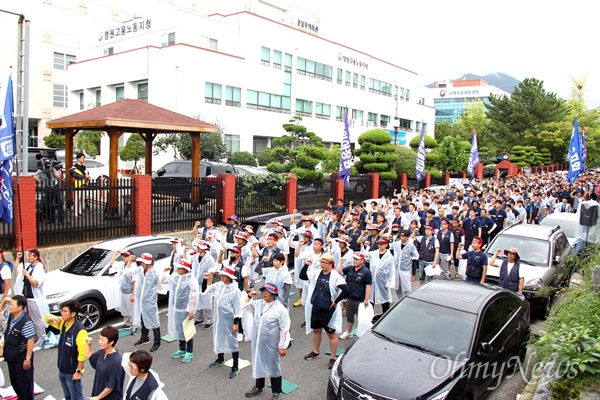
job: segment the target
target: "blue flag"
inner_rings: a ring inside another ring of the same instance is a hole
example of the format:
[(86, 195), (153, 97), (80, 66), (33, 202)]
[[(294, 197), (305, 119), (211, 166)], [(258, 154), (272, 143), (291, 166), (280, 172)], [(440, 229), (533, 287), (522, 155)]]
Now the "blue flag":
[(351, 167), (352, 152), (351, 147), (349, 128), (348, 115), (348, 110), (347, 106), (345, 110), (344, 131), (343, 138), (341, 144), (340, 151), (341, 149), (340, 161), (339, 174), (339, 178), (344, 181), (345, 186), (349, 186), (349, 179)]
[(424, 125), (422, 121), (421, 125), (420, 138), (416, 163), (416, 177), (419, 182), (424, 179), (425, 175), (425, 162), (426, 158), (424, 138)]
[(584, 168), (583, 166), (581, 145), (582, 145), (578, 130), (578, 119), (575, 117), (573, 130), (570, 142), (568, 154), (567, 158), (569, 162), (568, 179), (569, 183), (572, 184), (574, 183), (578, 175), (583, 172)]
[(476, 130), (474, 127), (474, 130), (471, 149), (468, 162), (467, 171), (472, 177), (475, 175), (475, 169), (478, 164), (479, 164), (478, 149), (476, 134)]
[(582, 124), (581, 137), (581, 151), (583, 167), (585, 170), (585, 163), (587, 159), (587, 148), (585, 138), (585, 128)]
[(0, 202), (0, 218), (11, 224), (13, 223), (13, 205), (12, 170), (12, 159), (15, 154), (16, 146), (14, 120), (14, 115), (13, 93), (12, 78), (9, 76), (8, 84), (6, 90), (6, 95), (4, 104), (1, 110), (0, 121), (0, 177), (1, 181)]

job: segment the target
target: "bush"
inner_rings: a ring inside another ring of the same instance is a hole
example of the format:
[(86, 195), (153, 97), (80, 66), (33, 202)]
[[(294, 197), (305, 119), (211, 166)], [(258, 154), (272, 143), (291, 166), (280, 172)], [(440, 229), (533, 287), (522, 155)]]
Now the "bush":
[[(430, 136), (426, 135), (424, 135), (424, 140), (425, 148), (428, 149), (432, 149), (436, 148), (438, 143), (437, 143), (436, 139)], [(420, 136), (421, 135), (413, 137), (411, 140), (409, 144), (411, 148), (418, 149), (420, 141)]]
[(267, 170), (270, 172), (275, 173), (279, 173), (290, 172), (290, 168), (289, 165), (275, 162), (272, 162), (267, 165)]
[(233, 153), (228, 155), (227, 160), (228, 163), (236, 165), (246, 165), (256, 167), (257, 165), (256, 160), (252, 154), (246, 151), (239, 152)]
[(432, 178), (437, 179), (441, 179), (443, 175), (441, 171), (437, 169), (433, 168), (427, 168), (425, 172), (430, 174)]
[(46, 147), (53, 148), (64, 148), (65, 146), (65, 136), (57, 133), (53, 130), (49, 135), (43, 138), (44, 143)]
[(398, 156), (398, 160), (396, 164), (396, 173), (406, 173), (410, 179), (414, 179), (416, 176), (415, 170), (417, 157), (417, 154), (413, 149), (402, 146), (398, 146), (395, 150), (395, 152)]
[(259, 166), (268, 166), (270, 163), (278, 161), (275, 149), (271, 148), (268, 148), (259, 153), (257, 159)]

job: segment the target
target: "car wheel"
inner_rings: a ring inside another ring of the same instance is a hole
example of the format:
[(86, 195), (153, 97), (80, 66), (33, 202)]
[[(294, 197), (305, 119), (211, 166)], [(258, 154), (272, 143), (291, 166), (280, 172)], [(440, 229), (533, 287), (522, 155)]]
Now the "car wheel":
[(78, 318), (83, 324), (86, 330), (90, 331), (96, 329), (99, 325), (102, 320), (103, 316), (103, 309), (96, 300), (88, 299), (80, 301), (81, 308), (78, 314)]
[(551, 293), (547, 299), (546, 302), (544, 309), (544, 319), (546, 319), (549, 317), (553, 303), (554, 297), (554, 293)]

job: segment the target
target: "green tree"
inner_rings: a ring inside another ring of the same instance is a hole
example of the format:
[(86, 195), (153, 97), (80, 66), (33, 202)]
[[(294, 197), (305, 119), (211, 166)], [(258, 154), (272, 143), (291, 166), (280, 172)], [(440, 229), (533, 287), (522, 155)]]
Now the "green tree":
[(142, 137), (138, 134), (132, 134), (128, 139), (125, 145), (120, 152), (120, 156), (121, 160), (126, 161), (134, 161), (134, 168), (138, 167), (137, 166), (137, 162), (145, 156), (145, 143)]
[(437, 142), (441, 142), (446, 136), (450, 136), (453, 135), (453, 130), (454, 128), (452, 123), (447, 121), (444, 121), (439, 123), (435, 122), (435, 138)]
[(260, 153), (259, 153), (257, 157), (258, 165), (262, 166), (266, 166), (269, 164), (277, 161), (277, 155), (275, 149), (271, 148), (266, 148)]
[[(426, 150), (430, 149), (434, 149), (437, 147), (438, 143), (436, 139), (430, 136), (426, 135), (424, 135), (424, 140), (425, 148)], [(420, 135), (416, 135), (418, 136), (413, 137), (409, 143), (409, 146), (414, 149), (418, 149), (420, 141)]]
[(463, 140), (471, 142), (474, 131), (476, 128), (478, 144), (494, 149), (497, 147), (497, 138), (491, 133), (490, 122), (487, 116), (485, 105), (479, 98), (466, 104), (466, 107), (461, 114), (461, 117), (455, 121), (453, 132), (454, 136), (458, 136)]
[[(585, 93), (588, 91), (586, 86), (587, 82), (587, 75), (579, 79), (572, 78), (572, 84), (570, 97), (567, 102), (569, 107), (569, 116), (568, 121), (571, 125), (575, 117), (578, 117), (578, 122), (580, 129), (585, 126), (585, 137), (588, 154), (586, 165), (588, 168), (597, 166), (600, 162), (600, 109), (596, 108), (588, 109), (585, 100)], [(572, 125), (569, 133), (569, 142), (572, 129)]]
[(257, 166), (257, 162), (253, 155), (246, 151), (240, 152), (230, 153), (227, 158), (227, 162), (236, 165), (246, 165), (255, 167)]
[(398, 146), (395, 148), (395, 152), (398, 157), (398, 161), (396, 163), (396, 173), (406, 173), (410, 179), (416, 179), (416, 167), (417, 153), (410, 148), (403, 146)]
[(389, 133), (382, 129), (372, 129), (360, 135), (358, 141), (360, 148), (356, 150), (354, 154), (361, 159), (355, 162), (355, 167), (359, 173), (363, 173), (376, 172), (380, 174), (380, 178), (384, 180), (392, 180), (397, 177), (397, 173), (393, 168), (393, 164), (398, 161), (398, 157), (395, 151), (395, 146), (391, 143), (392, 139)]
[(555, 93), (547, 92), (543, 86), (543, 81), (533, 78), (526, 78), (513, 90), (511, 97), (491, 95), (490, 104), (486, 104), (488, 118), (490, 119), (492, 131), (497, 133), (498, 137), (502, 139), (499, 143), (499, 148), (504, 151), (518, 144), (536, 144), (539, 133), (544, 130), (546, 124), (564, 120), (568, 110), (565, 101), (557, 97)]
[(100, 145), (101, 139), (105, 132), (99, 131), (92, 131), (82, 130), (77, 133), (74, 138), (74, 147), (76, 151), (84, 152), (89, 155), (93, 157), (99, 154)]
[(438, 156), (437, 163), (434, 165), (443, 170), (451, 172), (458, 172), (466, 169), (468, 164), (469, 154), (471, 146), (470, 142), (463, 140), (457, 136), (446, 136), (433, 152)]
[(51, 148), (64, 148), (65, 146), (65, 136), (62, 134), (55, 132), (57, 131), (52, 130), (52, 131), (49, 135), (44, 137), (43, 140), (46, 147)]

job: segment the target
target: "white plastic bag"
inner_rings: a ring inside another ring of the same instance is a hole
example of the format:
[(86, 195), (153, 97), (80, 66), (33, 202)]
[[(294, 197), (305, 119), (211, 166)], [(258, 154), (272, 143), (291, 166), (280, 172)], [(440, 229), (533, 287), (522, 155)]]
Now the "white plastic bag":
[[(254, 324), (254, 316), (252, 312), (251, 313), (251, 308), (242, 309), (243, 312), (241, 321), (244, 332), (244, 341), (249, 343), (252, 339), (252, 336)], [(241, 297), (242, 307), (246, 303), (245, 299), (249, 296), (247, 294), (244, 290)]]
[(465, 280), (466, 278), (467, 259), (461, 259), (459, 262), (458, 268), (458, 272), (462, 280)]
[(358, 317), (357, 336), (360, 337), (370, 330), (373, 325), (372, 320), (374, 316), (374, 310), (372, 305), (370, 303), (366, 308), (364, 303), (360, 302), (358, 309)]

